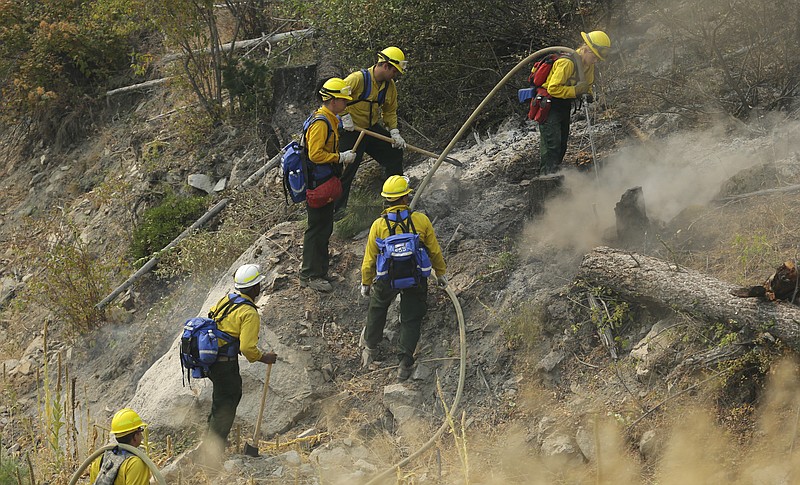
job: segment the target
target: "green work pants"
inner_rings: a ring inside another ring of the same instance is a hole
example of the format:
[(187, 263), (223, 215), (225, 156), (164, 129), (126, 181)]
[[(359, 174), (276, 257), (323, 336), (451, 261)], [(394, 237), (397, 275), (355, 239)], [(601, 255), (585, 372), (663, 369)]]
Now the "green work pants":
[(327, 275), (329, 267), (329, 242), (333, 229), (334, 221), (333, 217), (334, 203), (332, 202), (320, 208), (312, 208), (307, 206), (307, 213), (308, 217), (306, 230), (304, 234), (304, 245), (300, 279), (306, 281), (317, 278), (323, 278)]
[(567, 149), (570, 127), (570, 114), (571, 102), (567, 100), (558, 100), (554, 99), (551, 109), (547, 118), (544, 123), (539, 124), (540, 140), (540, 157), (539, 174), (544, 175), (555, 172), (563, 161)]
[[(366, 134), (357, 148), (355, 160), (346, 167), (341, 178), (343, 190), (341, 197), (334, 202), (336, 211), (346, 208), (352, 184), (365, 153), (369, 155), (384, 168), (384, 180), (390, 176), (403, 174), (403, 151), (392, 147), (391, 143), (383, 141)], [(357, 140), (359, 132), (340, 130), (339, 150), (343, 152), (351, 149)], [(389, 132), (382, 126), (377, 124), (370, 127), (369, 130), (389, 137)]]
[(234, 361), (217, 362), (211, 365), (208, 372), (208, 376), (213, 385), (211, 411), (208, 418), (209, 432), (217, 437), (224, 446), (235, 418), (237, 408), (242, 396), (242, 381), (239, 371), (238, 361)]
[(398, 348), (398, 358), (409, 357), (413, 363), (413, 355), (420, 337), (422, 321), (427, 312), (427, 291), (428, 285), (427, 278), (422, 278), (418, 286), (402, 290), (392, 289), (388, 281), (376, 281), (372, 286), (364, 338), (368, 347), (374, 349), (382, 339), (389, 306), (400, 292), (400, 311), (401, 317)]

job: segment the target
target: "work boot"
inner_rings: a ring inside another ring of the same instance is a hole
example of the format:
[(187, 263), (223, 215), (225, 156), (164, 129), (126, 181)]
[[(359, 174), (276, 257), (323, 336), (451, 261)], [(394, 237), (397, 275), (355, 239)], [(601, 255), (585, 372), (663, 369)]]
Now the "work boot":
[(300, 286), (310, 288), (314, 290), (327, 293), (332, 291), (333, 287), (330, 282), (322, 278), (313, 278), (309, 280), (300, 279)]
[(366, 368), (373, 362), (374, 362), (377, 356), (377, 349), (372, 349), (368, 347), (364, 347), (361, 354), (362, 360), (362, 368)]
[(404, 381), (408, 379), (412, 375), (413, 371), (414, 359), (408, 356), (404, 356), (400, 358), (397, 376), (400, 381)]

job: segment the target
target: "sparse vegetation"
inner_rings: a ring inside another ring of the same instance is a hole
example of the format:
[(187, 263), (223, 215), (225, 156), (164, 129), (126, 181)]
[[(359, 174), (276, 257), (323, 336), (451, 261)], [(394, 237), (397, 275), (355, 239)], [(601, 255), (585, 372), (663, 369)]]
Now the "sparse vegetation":
[(507, 344), (510, 349), (521, 350), (530, 350), (541, 341), (542, 333), (542, 328), (543, 322), (546, 317), (545, 310), (543, 306), (529, 302), (523, 302), (515, 306), (500, 314), (496, 317), (499, 324), (503, 331)]

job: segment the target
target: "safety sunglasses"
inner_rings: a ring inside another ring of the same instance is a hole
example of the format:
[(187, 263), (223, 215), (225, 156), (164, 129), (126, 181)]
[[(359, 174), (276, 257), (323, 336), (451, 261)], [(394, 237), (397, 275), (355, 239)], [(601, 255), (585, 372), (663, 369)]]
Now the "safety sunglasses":
[(407, 67), (408, 63), (409, 62), (405, 60), (401, 61), (393, 59), (388, 57), (384, 54), (380, 53), (381, 57), (386, 61), (396, 66), (399, 66), (400, 69), (404, 71)]

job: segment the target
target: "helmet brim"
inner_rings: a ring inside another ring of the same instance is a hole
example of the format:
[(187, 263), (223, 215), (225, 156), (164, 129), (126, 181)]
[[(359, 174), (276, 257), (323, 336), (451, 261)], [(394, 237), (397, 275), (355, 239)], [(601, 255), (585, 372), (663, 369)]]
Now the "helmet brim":
[(596, 57), (601, 61), (605, 61), (605, 59), (600, 53), (597, 48), (596, 48), (586, 32), (581, 32), (581, 35), (585, 43)]

